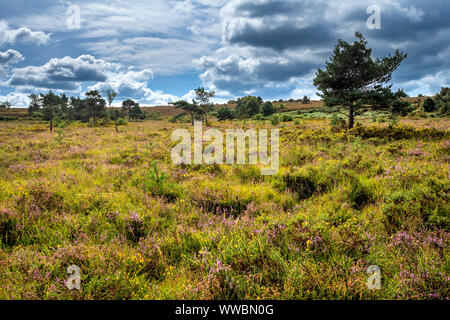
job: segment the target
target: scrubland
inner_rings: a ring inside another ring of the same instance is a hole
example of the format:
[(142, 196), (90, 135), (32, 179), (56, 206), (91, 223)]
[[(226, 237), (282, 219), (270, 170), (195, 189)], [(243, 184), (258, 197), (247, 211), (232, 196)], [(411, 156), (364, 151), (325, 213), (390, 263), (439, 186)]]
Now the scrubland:
[[(0, 298), (5, 299), (449, 299), (449, 200), (450, 122), (449, 118), (423, 119), (402, 118), (394, 124), (376, 122), (368, 118), (350, 131), (330, 124), (330, 119), (303, 118), (274, 125), (265, 121), (212, 122), (212, 126), (219, 128), (280, 128), (280, 170), (275, 176), (261, 176), (257, 165), (196, 165), (174, 166), (171, 161), (171, 132), (181, 127), (190, 128), (189, 124), (150, 121), (129, 123), (116, 134), (113, 127), (90, 128), (76, 123), (50, 133), (44, 123), (29, 121), (0, 122)], [(79, 265), (82, 274), (81, 290), (68, 290), (64, 284), (68, 265)], [(368, 290), (366, 270), (372, 264), (381, 268), (382, 290)]]

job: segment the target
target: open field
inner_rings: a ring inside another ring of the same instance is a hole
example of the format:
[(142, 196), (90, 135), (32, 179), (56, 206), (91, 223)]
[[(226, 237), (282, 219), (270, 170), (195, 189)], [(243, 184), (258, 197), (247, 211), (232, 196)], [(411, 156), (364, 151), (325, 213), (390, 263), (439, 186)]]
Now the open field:
[[(349, 131), (330, 126), (330, 119), (300, 119), (280, 124), (280, 170), (276, 176), (261, 176), (257, 166), (199, 165), (173, 166), (170, 157), (172, 131), (190, 125), (155, 121), (133, 122), (121, 127), (119, 135), (109, 126), (92, 128), (76, 123), (50, 133), (45, 123), (29, 121), (0, 122), (0, 299), (388, 299), (450, 299), (449, 264), (450, 119), (446, 118), (424, 119), (400, 118), (398, 124), (391, 126), (368, 119), (359, 120), (363, 124)], [(67, 267), (74, 264), (82, 269), (82, 290), (69, 291), (64, 284)], [(212, 123), (220, 130), (228, 128), (276, 128), (269, 123), (260, 121)], [(366, 270), (372, 264), (381, 268), (382, 290), (368, 290)], [(156, 182), (162, 171), (168, 179)], [(157, 162), (157, 171), (151, 164)]]

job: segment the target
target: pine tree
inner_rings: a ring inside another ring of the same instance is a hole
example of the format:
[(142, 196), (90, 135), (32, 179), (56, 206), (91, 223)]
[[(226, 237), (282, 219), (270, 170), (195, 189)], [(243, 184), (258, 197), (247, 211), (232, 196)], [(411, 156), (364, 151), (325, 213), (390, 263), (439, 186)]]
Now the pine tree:
[(407, 56), (407, 55), (397, 50), (393, 56), (390, 55), (386, 57), (373, 59), (371, 56), (372, 50), (366, 47), (367, 42), (361, 33), (355, 33), (357, 40), (352, 45), (340, 39), (334, 50), (334, 54), (326, 64), (325, 70), (318, 69), (314, 81), (314, 85), (322, 92), (321, 96), (327, 106), (344, 106), (348, 108), (349, 128), (352, 128), (354, 124), (354, 114), (357, 109), (363, 107), (388, 108), (392, 106), (394, 94), (391, 91), (391, 85), (384, 87), (391, 79), (393, 73)]

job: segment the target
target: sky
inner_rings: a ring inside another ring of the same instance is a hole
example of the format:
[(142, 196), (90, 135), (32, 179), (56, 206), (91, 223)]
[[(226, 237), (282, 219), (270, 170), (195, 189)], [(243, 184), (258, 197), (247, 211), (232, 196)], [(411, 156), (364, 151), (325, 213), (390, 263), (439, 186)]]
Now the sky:
[[(264, 100), (299, 99), (306, 95), (312, 98), (319, 98), (312, 81), (318, 68), (323, 68), (338, 40), (353, 41), (355, 32), (361, 32), (366, 38), (375, 58), (393, 54), (397, 48), (409, 55), (393, 76), (394, 89), (402, 88), (411, 96), (435, 94), (450, 83), (450, 6), (447, 0), (347, 0), (343, 1), (327, 0), (115, 0), (108, 1), (22, 0), (0, 0), (0, 102), (9, 101), (16, 107), (28, 107), (29, 94), (50, 91), (83, 97), (85, 92), (94, 89), (102, 93), (109, 89), (118, 93), (115, 105), (126, 99), (133, 99), (143, 105), (164, 105), (180, 99), (189, 100), (193, 98), (193, 90), (201, 86), (216, 92), (215, 102), (221, 102), (245, 95), (261, 96)], [(379, 8), (379, 21), (372, 11), (367, 9), (372, 6)], [(379, 22), (379, 28), (372, 28), (374, 22)]]

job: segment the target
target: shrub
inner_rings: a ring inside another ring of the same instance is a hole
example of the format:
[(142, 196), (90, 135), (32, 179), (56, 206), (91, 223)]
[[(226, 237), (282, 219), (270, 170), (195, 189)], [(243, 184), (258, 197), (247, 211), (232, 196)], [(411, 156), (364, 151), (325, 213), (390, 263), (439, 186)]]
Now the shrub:
[(339, 118), (337, 114), (333, 114), (332, 118), (331, 116), (330, 124), (333, 126), (335, 126), (339, 124)]
[(284, 175), (283, 180), (285, 184), (288, 189), (296, 194), (299, 200), (303, 200), (308, 198), (312, 196), (317, 189), (316, 183), (311, 176), (310, 172), (298, 171), (299, 172), (289, 173)]
[(3, 245), (12, 246), (16, 244), (18, 236), (17, 223), (17, 218), (13, 213), (6, 209), (0, 208), (0, 250)]
[(348, 200), (354, 208), (359, 210), (363, 208), (364, 206), (373, 201), (374, 197), (370, 189), (359, 180), (360, 179), (355, 178), (353, 180), (349, 191), (347, 197)]
[(342, 130), (347, 128), (347, 125), (345, 119), (341, 118), (340, 118), (335, 112), (331, 118), (330, 123), (332, 127), (333, 128), (331, 128), (333, 132), (338, 132)]
[(152, 120), (162, 120), (163, 118), (160, 112), (156, 112), (151, 111), (147, 112), (147, 119)]
[(407, 228), (411, 230), (425, 227), (432, 229), (436, 227), (449, 230), (450, 226), (449, 210), (447, 205), (449, 188), (442, 183), (431, 180), (426, 185), (416, 186), (409, 190), (405, 191), (400, 190), (391, 194), (386, 198), (385, 203), (382, 208), (382, 212), (385, 218), (384, 224), (388, 232), (392, 233), (402, 228)]
[(302, 98), (302, 103), (305, 104), (309, 104), (310, 103), (310, 99), (306, 96), (304, 96), (303, 100)]
[(409, 139), (413, 138), (424, 139), (434, 138), (435, 139), (446, 138), (450, 135), (447, 131), (441, 130), (434, 128), (421, 128), (417, 129), (413, 127), (403, 126), (391, 126), (385, 127), (367, 126), (357, 126), (349, 131), (351, 132), (349, 133), (359, 136), (364, 139), (373, 138), (377, 137), (380, 138), (385, 138), (395, 140)]
[(292, 116), (287, 114), (283, 114), (281, 117), (281, 121), (284, 122), (289, 122), (293, 120), (293, 117)]
[(433, 99), (429, 98), (427, 98), (424, 102), (423, 107), (425, 112), (434, 112), (436, 109), (436, 105)]
[(406, 116), (408, 114), (413, 111), (414, 108), (412, 106), (410, 102), (402, 100), (397, 100), (393, 102), (392, 107), (392, 111), (394, 114), (398, 114), (402, 116)]
[(265, 102), (262, 108), (262, 114), (267, 117), (270, 116), (276, 112), (276, 110), (272, 103), (268, 101), (269, 102)]
[(217, 117), (219, 121), (229, 120), (234, 119), (234, 115), (232, 111), (228, 107), (224, 106), (217, 111)]
[(270, 117), (270, 121), (272, 125), (278, 125), (280, 123), (280, 119), (278, 115), (273, 115)]
[(141, 238), (145, 236), (145, 231), (144, 224), (142, 219), (137, 213), (133, 212), (128, 215), (128, 216), (125, 220), (126, 234), (127, 238), (134, 243), (138, 243)]
[(168, 179), (165, 173), (159, 171), (156, 161), (153, 161), (152, 166), (149, 172), (147, 173), (145, 181), (145, 187), (144, 185), (145, 190), (150, 192), (152, 195), (166, 198), (169, 201), (173, 201), (180, 196), (181, 192), (180, 188), (176, 185), (172, 183), (168, 182)]
[(120, 118), (117, 120), (117, 124), (120, 125), (126, 125), (127, 123), (124, 118)]
[(264, 116), (260, 113), (256, 114), (253, 118), (255, 118), (253, 119), (259, 121), (264, 119)]

